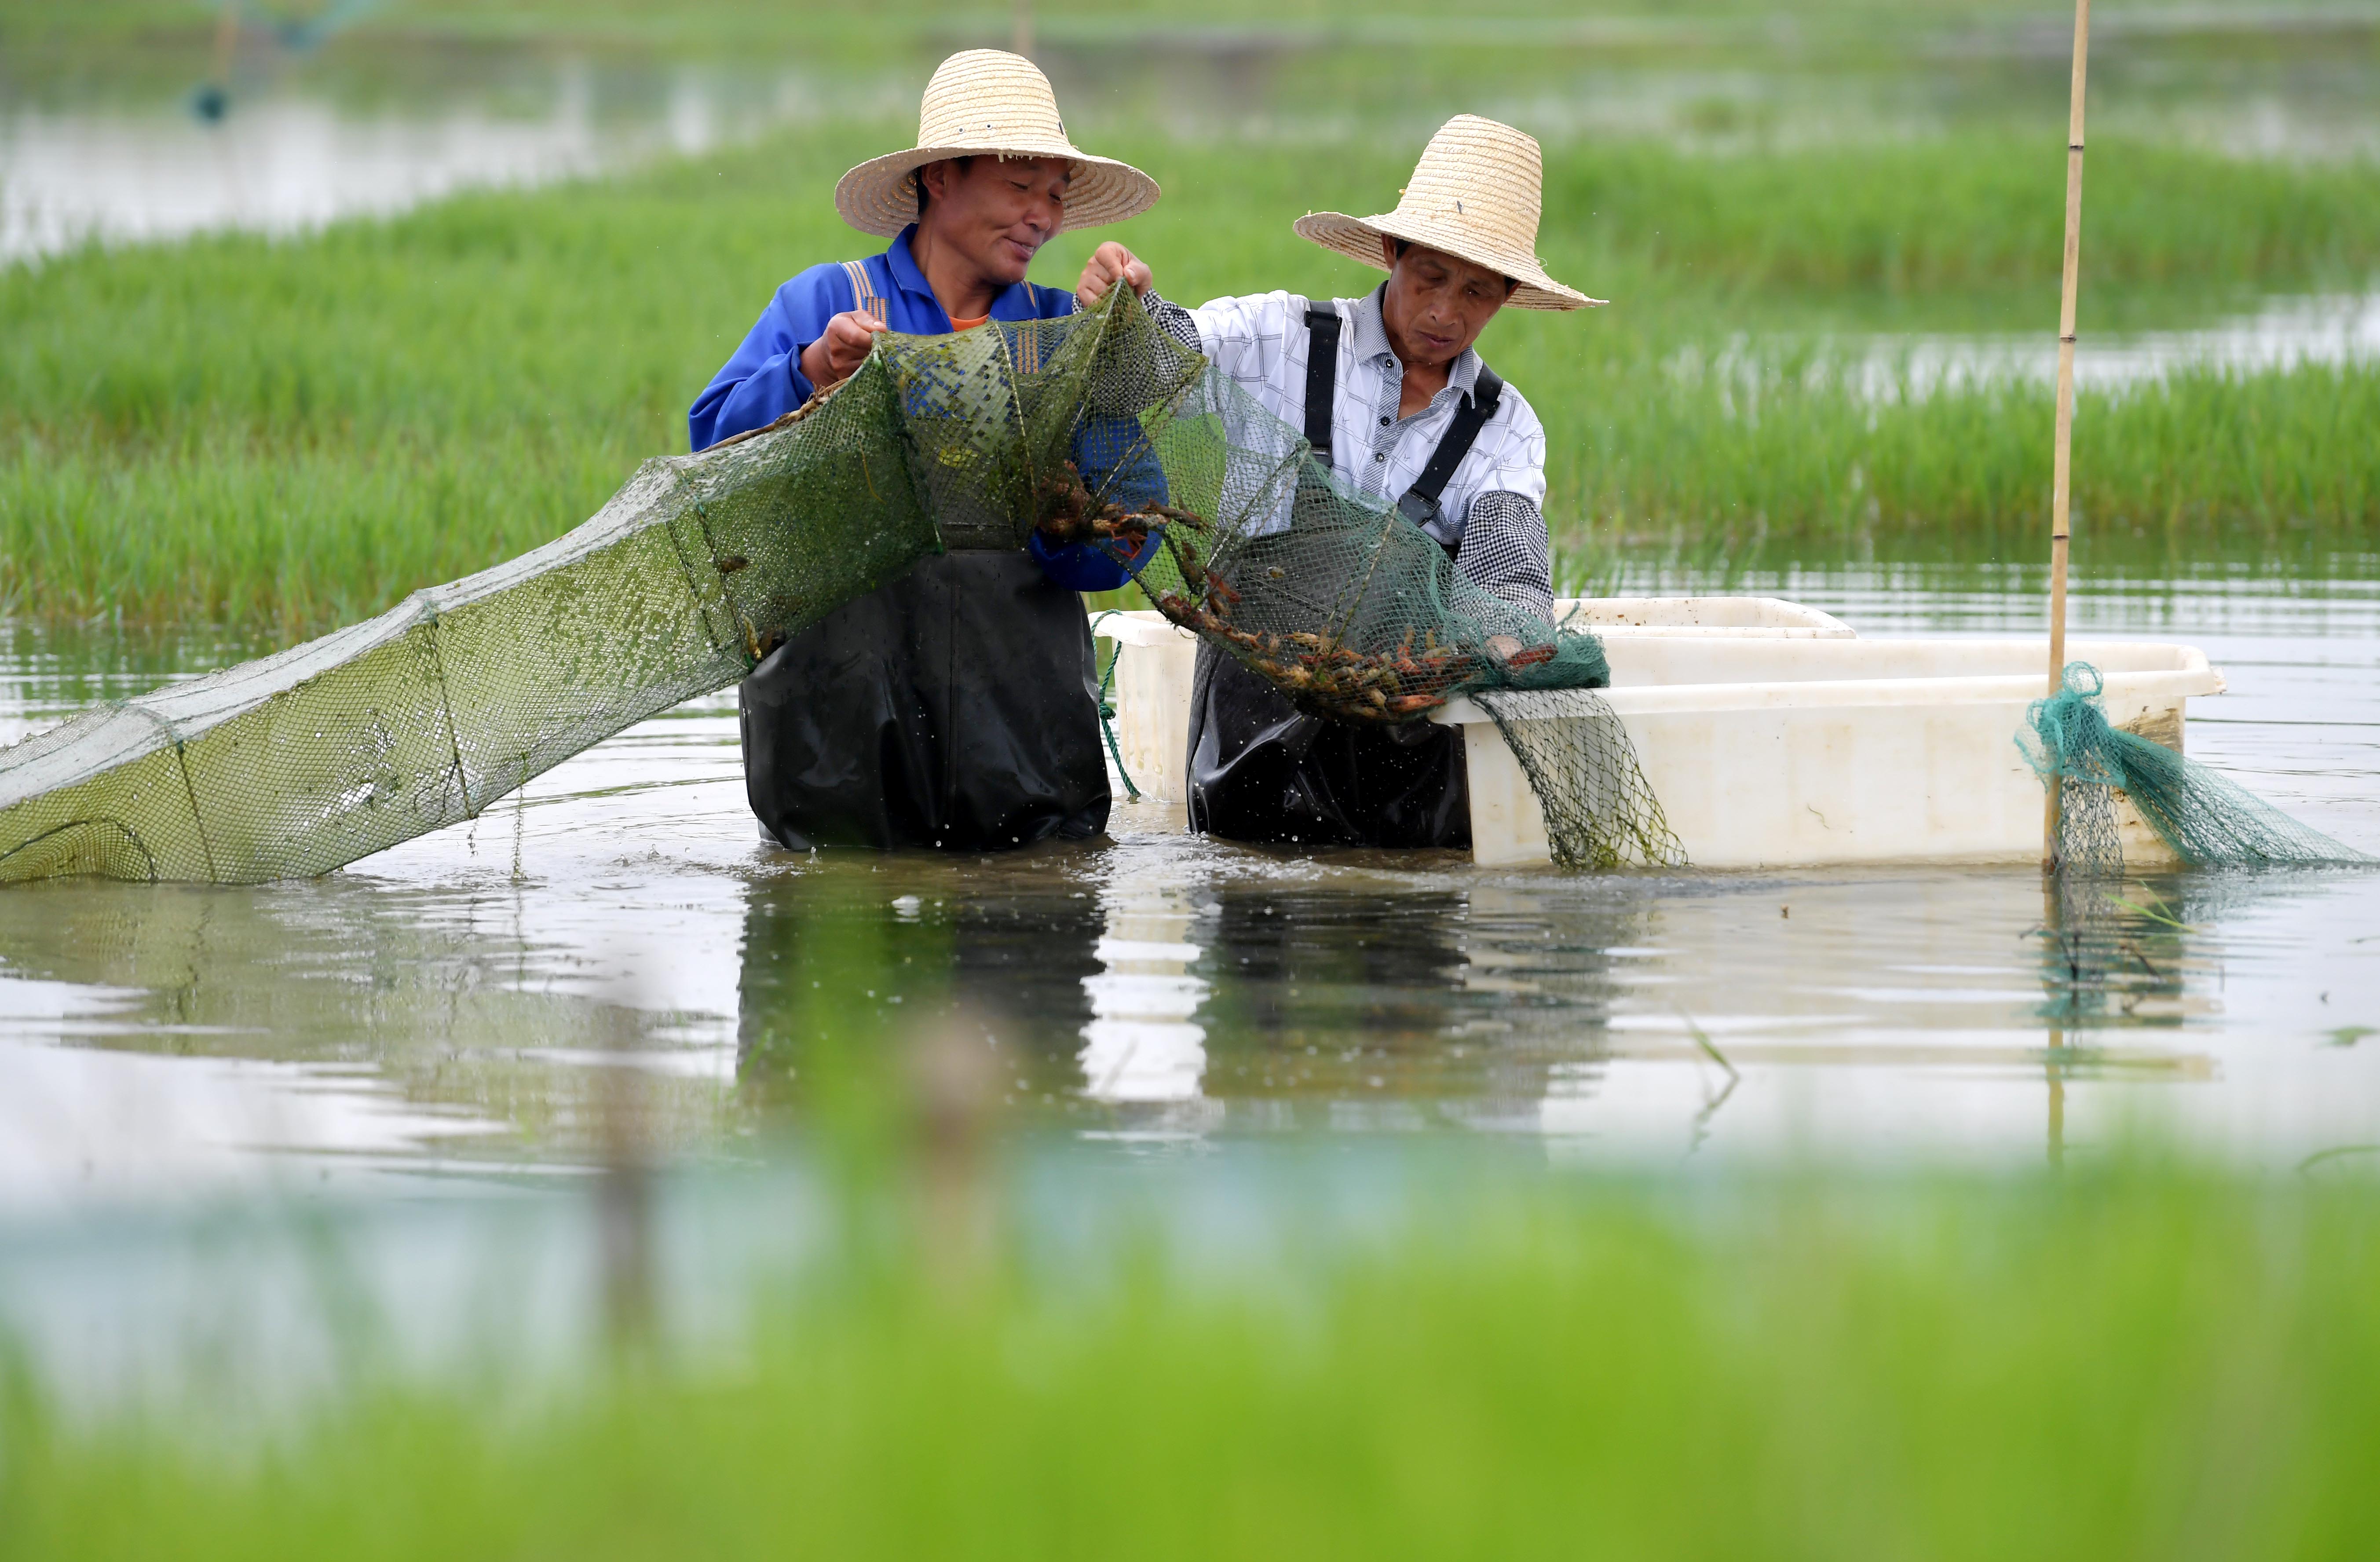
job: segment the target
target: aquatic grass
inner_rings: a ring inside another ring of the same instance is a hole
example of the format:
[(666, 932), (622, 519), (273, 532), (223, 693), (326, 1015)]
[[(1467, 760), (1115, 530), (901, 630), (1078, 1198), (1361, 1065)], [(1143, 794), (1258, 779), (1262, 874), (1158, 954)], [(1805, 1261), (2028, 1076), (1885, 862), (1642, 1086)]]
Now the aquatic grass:
[[(842, 127), (601, 182), (465, 196), (394, 219), (346, 223), (304, 239), (224, 236), (0, 269), (0, 603), (16, 614), (320, 629), (544, 541), (590, 514), (643, 456), (684, 448), (683, 411), (783, 278), (806, 261), (861, 252), (825, 199), (837, 174), (904, 129)], [(1702, 159), (1645, 141), (1550, 149), (1549, 263), (1619, 301), (1588, 316), (1502, 318), (1484, 345), (1549, 427), (1551, 518), (1576, 573), (1618, 551), (1688, 549), (1728, 560), (1777, 547), (1985, 560), (2030, 550), (2046, 498), (2047, 394), (2020, 385), (1879, 400), (1826, 366), (1793, 323), (1914, 308), (1929, 321), (2005, 322), (2006, 301), (2055, 274), (2055, 200), (2044, 253), (2022, 215), (2058, 171), (1980, 176), (1971, 163), (2017, 162), (2016, 142), (1954, 136), (1894, 150), (1871, 164), (1823, 149)], [(2086, 396), (2077, 432), (2079, 547), (2120, 546), (2125, 562), (2208, 555), (2281, 562), (2367, 550), (2380, 508), (2379, 369), (2350, 366), (2244, 376), (2186, 374), (2113, 400)], [(2330, 286), (2356, 267), (2380, 268), (2380, 188), (2368, 166), (2282, 167), (2113, 145), (2095, 183), (2094, 278), (2140, 277), (2163, 298), (2219, 311), (2240, 289)], [(1116, 149), (1155, 171), (1171, 193), (1153, 213), (1113, 232), (1158, 264), (1160, 289), (1183, 300), (1260, 287), (1354, 292), (1375, 276), (1295, 239), (1287, 219), (1310, 206), (1379, 203), (1401, 181), (1410, 149), (1364, 143), (1318, 161), (1299, 149), (1123, 139)], [(1063, 285), (1101, 234), (1065, 235), (1036, 272)], [(1740, 373), (1694, 372), (1744, 339)]]
[[(1635, 254), (1656, 271), (1730, 287), (1873, 291), (1887, 296), (2047, 285), (2053, 324), (2061, 264), (2064, 175), (2062, 119), (2032, 135), (1988, 127), (1924, 139), (1692, 156), (1651, 139), (1611, 142), (1548, 164), (1547, 206), (1574, 213), (1562, 236)], [(2182, 281), (2279, 289), (2324, 279), (2360, 286), (2380, 271), (2380, 163), (2312, 164), (2214, 157), (2203, 151), (2104, 135), (2092, 142), (2085, 274), (2095, 306), (2134, 288)]]
[(0, 1407), (0, 1551), (13, 1558), (839, 1556), (1749, 1556), (1791, 1558), (2320, 1557), (2356, 1555), (2380, 1518), (2366, 1456), (2380, 1430), (2380, 1210), (2366, 1181), (2259, 1183), (2151, 1168), (2046, 1180), (1924, 1178), (1897, 1187), (1795, 1178), (1719, 1191), (1599, 1179), (1536, 1193), (1465, 1177), (1460, 1218), (1186, 1267), (1147, 1241), (1129, 1258), (963, 1275), (892, 1253), (828, 1272), (778, 1302), (721, 1359), (628, 1358), (540, 1391), (372, 1380), (259, 1438), (134, 1416), (67, 1414), (18, 1365)]
[(0, 611), (84, 620), (125, 613), (147, 622), (242, 625), (300, 631), (368, 617), (416, 587), (456, 577), (535, 547), (585, 518), (652, 447), (628, 437), (574, 439), (535, 430), (504, 447), (391, 432), (357, 450), (256, 441), (243, 431), (223, 431), (196, 451), (129, 448), (95, 440), (26, 442), (0, 451), (0, 485), (44, 524), (8, 528), (0, 567)]
[[(1685, 548), (1711, 566), (1762, 558), (1883, 556), (1925, 563), (2022, 561), (2040, 553), (2049, 482), (2050, 387), (2022, 382), (1876, 398), (1846, 374), (1809, 374), (1806, 363), (1782, 356), (1748, 363), (1732, 383), (1716, 384), (1648, 368), (1640, 390), (1562, 406), (1548, 417), (1550, 519), (1559, 540), (1575, 548), (1618, 551)], [(2075, 437), (2074, 535), (2100, 568), (2183, 572), (2216, 559), (2319, 571), (2329, 554), (2367, 549), (2380, 521), (2380, 444), (2360, 432), (2380, 425), (2380, 366), (2310, 365), (2280, 371), (2176, 370), (2156, 385), (2079, 396)]]
[(685, 449), (684, 405), (747, 327), (792, 253), (839, 253), (853, 236), (792, 192), (826, 187), (868, 141), (856, 133), (849, 147), (829, 136), (715, 169), (523, 194), (475, 194), (392, 220), (344, 224), (303, 240), (220, 235), (173, 247), (84, 254), (0, 273), (0, 600), (33, 614), (245, 622), (311, 629), (384, 606), (405, 592), (513, 556), (582, 521), (644, 456)]

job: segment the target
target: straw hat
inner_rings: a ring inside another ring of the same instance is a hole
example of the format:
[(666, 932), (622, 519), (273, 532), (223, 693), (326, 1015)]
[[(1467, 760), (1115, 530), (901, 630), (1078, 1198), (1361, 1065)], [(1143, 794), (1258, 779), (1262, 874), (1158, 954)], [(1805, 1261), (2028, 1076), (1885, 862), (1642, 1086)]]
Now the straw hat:
[(1603, 303), (1550, 279), (1535, 252), (1542, 203), (1542, 157), (1535, 138), (1489, 119), (1463, 114), (1448, 121), (1428, 142), (1394, 212), (1360, 220), (1337, 212), (1309, 213), (1293, 224), (1298, 235), (1358, 261), (1387, 271), (1381, 242), (1383, 236), (1409, 241), (1499, 272), (1518, 284), (1508, 301), (1514, 308), (1564, 311)]
[(952, 54), (934, 72), (922, 97), (917, 146), (861, 163), (844, 176), (835, 191), (836, 209), (848, 224), (866, 233), (890, 237), (917, 218), (917, 169), (936, 161), (970, 155), (1066, 159), (1075, 165), (1061, 227), (1074, 229), (1121, 221), (1149, 209), (1161, 193), (1153, 178), (1126, 163), (1083, 153), (1067, 139), (1051, 87), (1042, 72), (1022, 56), (996, 50), (969, 50)]

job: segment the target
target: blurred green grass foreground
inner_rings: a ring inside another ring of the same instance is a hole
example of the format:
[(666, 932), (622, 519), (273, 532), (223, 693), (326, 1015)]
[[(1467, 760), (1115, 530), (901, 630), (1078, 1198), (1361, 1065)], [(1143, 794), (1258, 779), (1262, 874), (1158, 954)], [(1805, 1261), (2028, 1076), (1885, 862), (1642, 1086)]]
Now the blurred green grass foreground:
[(699, 1362), (628, 1356), (530, 1394), (495, 1377), (468, 1388), (371, 1382), (261, 1430), (232, 1394), (207, 1415), (70, 1414), (14, 1374), (0, 1416), (0, 1556), (49, 1558), (1208, 1557), (1417, 1556), (1902, 1559), (2348, 1558), (2370, 1555), (2380, 1515), (2369, 1459), (2380, 1434), (2380, 1215), (2368, 1184), (2253, 1184), (2168, 1171), (2069, 1177), (1679, 1187), (1597, 1179), (1471, 1203), (1455, 1221), (1265, 1265), (1168, 1261), (957, 1269), (907, 1247), (844, 1251), (766, 1309), (752, 1332)]

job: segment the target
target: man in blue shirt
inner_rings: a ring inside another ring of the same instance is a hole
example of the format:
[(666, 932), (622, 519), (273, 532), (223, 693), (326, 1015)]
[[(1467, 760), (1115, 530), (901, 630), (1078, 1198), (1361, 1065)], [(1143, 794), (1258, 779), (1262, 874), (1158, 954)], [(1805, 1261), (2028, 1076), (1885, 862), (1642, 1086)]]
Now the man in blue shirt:
[[(981, 850), (1100, 833), (1111, 804), (1099, 733), (1092, 642), (1077, 592), (1123, 585), (1124, 566), (1086, 544), (1052, 551), (1035, 539), (1029, 551), (954, 551), (925, 560), (896, 582), (835, 612), (771, 652), (742, 686), (742, 734), (749, 800), (768, 834), (790, 848), (848, 844)], [(1057, 231), (1123, 220), (1149, 208), (1160, 192), (1139, 169), (1082, 153), (1067, 140), (1047, 79), (1021, 56), (978, 49), (946, 59), (925, 90), (917, 146), (858, 165), (837, 185), (836, 208), (853, 226), (893, 240), (881, 255), (812, 267), (781, 285), (746, 340), (691, 407), (688, 434), (696, 450), (770, 422), (858, 369), (878, 332), (938, 333), (1072, 313), (1077, 297), (1025, 280), (1033, 255)], [(1110, 243), (1086, 267), (1083, 292), (1092, 298), (1117, 280), (1146, 290), (1148, 269)]]

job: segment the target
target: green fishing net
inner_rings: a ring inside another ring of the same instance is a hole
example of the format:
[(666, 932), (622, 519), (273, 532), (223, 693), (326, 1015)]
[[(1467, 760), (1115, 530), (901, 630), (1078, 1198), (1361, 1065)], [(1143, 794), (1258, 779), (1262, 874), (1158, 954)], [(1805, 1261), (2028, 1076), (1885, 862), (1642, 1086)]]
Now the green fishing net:
[(1162, 468), (1170, 503), (1141, 514), (1164, 544), (1138, 578), (1159, 611), (1251, 669), (1303, 710), (1340, 721), (1380, 725), (1422, 720), (1467, 695), (1489, 713), (1524, 767), (1542, 806), (1555, 859), (1568, 866), (1683, 865), (1683, 853), (1661, 815), (1619, 717), (1592, 691), (1610, 683), (1601, 643), (1507, 602), (1460, 575), (1443, 548), (1390, 503), (1352, 490), (1315, 458), (1302, 431), (1270, 414), (1227, 376), (1207, 367), (1140, 419)]
[(1643, 771), (1631, 737), (1610, 704), (1592, 689), (1555, 691), (1511, 690), (1475, 692), (1472, 698), (1490, 715), (1537, 797), (1548, 827), (1550, 855), (1560, 866), (1601, 871), (1625, 866), (1684, 867), (1687, 858)]
[(1088, 403), (1108, 312), (1072, 321), (1034, 321), (934, 337), (889, 337), (851, 380), (776, 425), (694, 455), (648, 461), (596, 516), (551, 544), (477, 575), (417, 593), (389, 612), (285, 652), (101, 708), (0, 753), (0, 881), (72, 874), (243, 882), (320, 873), (483, 810), (530, 778), (629, 725), (743, 678), (771, 645), (897, 576), (941, 547), (1021, 547), (1032, 524), (1035, 473), (1064, 466), (1072, 428)]
[[(771, 646), (944, 549), (1023, 547), (1032, 532), (1152, 561), (1142, 576), (1160, 606), (1317, 711), (1349, 721), (1412, 720), (1466, 691), (1587, 689), (1609, 679), (1599, 646), (1512, 608), (1457, 576), (1441, 550), (1409, 522), (1333, 482), (1292, 430), (1151, 322), (1126, 289), (1094, 311), (927, 338), (885, 334), (864, 367), (837, 389), (774, 424), (693, 455), (649, 461), (593, 518), (544, 548), (466, 579), (417, 593), (386, 614), (273, 656), (96, 709), (0, 753), (0, 882), (68, 875), (244, 882), (321, 873), (483, 810), (543, 770), (636, 722), (744, 677)], [(1623, 731), (1539, 712), (1523, 744), (1564, 860), (1616, 861), (1645, 840), (1645, 791)]]
[(2370, 863), (2373, 859), (2302, 825), (2212, 769), (2145, 737), (2112, 726), (2097, 702), (2104, 682), (2096, 669), (2079, 661), (2066, 667), (2058, 694), (2033, 705), (2018, 745), (2045, 784), (2059, 788), (2059, 820), (2056, 844), (2058, 866), (2087, 878), (2121, 875), (2124, 866), (2116, 800), (2119, 793), (2183, 862), (2197, 866), (2236, 866)]
[(1197, 518), (1167, 527), (1163, 554), (1139, 576), (1144, 589), (1165, 615), (1228, 651), (1308, 711), (1348, 721), (1386, 724), (1419, 718), (1474, 689), (1597, 687), (1610, 677), (1600, 644), (1590, 635), (1563, 632), (1461, 577), (1439, 543), (1386, 503), (1344, 486), (1314, 458), (1302, 432), (1268, 412), (1229, 378), (1210, 369), (1143, 418), (1179, 510)]

